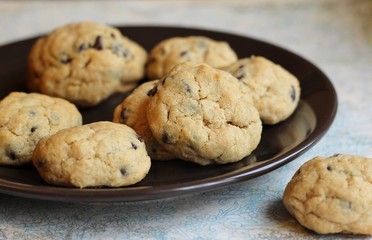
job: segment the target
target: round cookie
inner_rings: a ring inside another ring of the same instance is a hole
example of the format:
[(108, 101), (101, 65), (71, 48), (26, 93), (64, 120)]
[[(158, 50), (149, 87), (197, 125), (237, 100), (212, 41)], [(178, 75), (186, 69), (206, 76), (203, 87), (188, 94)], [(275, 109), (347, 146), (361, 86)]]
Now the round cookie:
[(106, 25), (89, 22), (79, 22), (70, 24), (57, 28), (48, 35), (42, 38), (38, 39), (32, 48), (28, 60), (28, 85), (30, 90), (53, 96), (61, 97), (81, 106), (92, 106), (97, 104), (117, 91), (127, 90), (129, 85), (132, 89), (133, 84), (143, 78), (145, 70), (144, 66), (147, 59), (147, 52), (139, 45), (133, 41), (122, 35), (118, 29)]
[(115, 108), (113, 119), (113, 122), (125, 124), (134, 129), (144, 140), (148, 154), (154, 160), (165, 160), (174, 159), (175, 157), (163, 148), (156, 140), (153, 136), (148, 124), (147, 117), (147, 108), (150, 99), (152, 95), (152, 90), (155, 86), (158, 80), (154, 80), (152, 81), (146, 82), (137, 87), (124, 101)]
[(246, 86), (228, 73), (214, 68), (206, 64), (201, 64), (185, 62), (176, 66), (157, 86), (152, 92), (154, 95), (149, 102), (147, 115), (150, 128), (155, 138), (170, 152), (182, 159), (204, 165), (216, 163), (221, 164), (238, 161), (252, 152), (257, 146), (260, 140), (262, 129), (262, 125), (257, 111), (252, 102)]
[(117, 187), (131, 185), (141, 181), (149, 171), (151, 164), (150, 158), (147, 154), (143, 140), (135, 131), (126, 125), (109, 122), (96, 122), (89, 124), (62, 130), (51, 136), (41, 139), (34, 151), (33, 158), (33, 163), (40, 175), (47, 183), (64, 186), (71, 186), (80, 188), (105, 186), (110, 187)]
[(283, 202), (288, 211), (296, 218), (301, 225), (320, 234), (337, 233), (372, 234), (372, 159), (360, 156), (346, 155), (336, 155), (328, 158), (317, 157), (305, 163), (296, 173), (286, 187), (283, 197)]
[(31, 164), (32, 153), (36, 145), (41, 138), (54, 133), (62, 129), (80, 125), (82, 124), (82, 116), (74, 105), (65, 100), (35, 93), (12, 92), (2, 100), (0, 102), (0, 164), (5, 165), (24, 165)]
[(276, 124), (288, 118), (293, 113), (297, 106), (300, 98), (300, 85), (298, 80), (296, 77), (280, 66), (261, 56), (251, 56), (253, 57), (241, 59), (224, 69), (240, 80), (246, 83), (251, 93), (255, 105), (259, 112), (261, 118), (264, 124)]
[(166, 39), (157, 44), (151, 51), (149, 55), (149, 60), (146, 66), (146, 73), (149, 79), (160, 79), (169, 72), (172, 68), (178, 64), (186, 61), (198, 63), (205, 63), (213, 67), (220, 68), (228, 66), (237, 60), (237, 55), (227, 42), (218, 41), (202, 36), (189, 36), (187, 37), (175, 37)]

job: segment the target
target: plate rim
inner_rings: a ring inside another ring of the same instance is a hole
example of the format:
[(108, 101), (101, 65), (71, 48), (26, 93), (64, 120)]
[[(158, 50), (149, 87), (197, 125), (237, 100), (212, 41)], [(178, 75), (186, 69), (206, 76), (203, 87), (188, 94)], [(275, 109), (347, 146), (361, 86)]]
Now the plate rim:
[[(132, 186), (117, 188), (89, 188), (85, 189), (71, 188), (66, 188), (52, 185), (40, 186), (15, 182), (6, 180), (0, 178), (0, 193), (21, 197), (44, 200), (68, 202), (94, 202), (143, 201), (161, 199), (197, 193), (203, 190), (208, 191), (214, 190), (251, 179), (265, 174), (278, 168), (295, 159), (307, 151), (322, 139), (331, 126), (336, 116), (338, 107), (338, 100), (336, 91), (331, 81), (320, 68), (300, 55), (278, 45), (274, 43), (249, 36), (230, 32), (197, 27), (166, 25), (121, 25), (115, 27), (122, 31), (128, 28), (134, 29), (139, 28), (144, 29), (153, 28), (170, 30), (174, 29), (181, 30), (205, 32), (243, 38), (247, 40), (262, 44), (269, 45), (281, 51), (288, 53), (306, 63), (320, 74), (327, 88), (331, 105), (332, 105), (328, 115), (326, 121), (320, 122), (316, 114), (317, 120), (314, 130), (304, 139), (300, 143), (289, 150), (282, 153), (263, 163), (251, 168), (247, 171), (239, 171), (235, 174), (230, 172), (200, 180), (195, 180), (179, 183), (166, 184), (158, 186)], [(0, 49), (5, 48), (10, 45), (17, 44), (35, 39), (43, 35), (43, 34), (36, 36), (14, 41), (0, 46)]]

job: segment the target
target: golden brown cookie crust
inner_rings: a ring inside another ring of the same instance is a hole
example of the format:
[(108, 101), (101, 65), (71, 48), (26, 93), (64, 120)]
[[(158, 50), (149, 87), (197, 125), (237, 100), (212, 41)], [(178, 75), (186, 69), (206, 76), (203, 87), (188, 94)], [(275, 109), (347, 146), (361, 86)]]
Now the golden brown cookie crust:
[(283, 202), (288, 211), (305, 227), (321, 234), (336, 233), (372, 234), (372, 159), (360, 156), (348, 155), (336, 155), (329, 158), (317, 157), (305, 163), (296, 173), (286, 187), (283, 197)]
[(42, 139), (38, 144), (34, 152), (32, 160), (41, 177), (47, 182), (51, 184), (66, 186), (72, 186), (81, 188), (90, 187), (99, 187), (103, 186), (116, 187), (131, 185), (141, 181), (149, 171), (151, 164), (150, 158), (147, 154), (143, 140), (134, 130), (125, 125), (109, 122), (97, 122), (80, 126), (60, 131), (53, 135)]
[(251, 93), (255, 105), (259, 112), (263, 123), (268, 124), (275, 124), (285, 120), (294, 112), (299, 103), (301, 91), (299, 81), (295, 76), (279, 65), (261, 56), (251, 56), (253, 57), (241, 59), (224, 69), (240, 80), (246, 83)]
[(262, 125), (257, 111), (245, 86), (227, 72), (213, 68), (208, 65), (185, 62), (176, 66), (157, 86), (148, 107), (148, 120), (151, 130), (158, 142), (162, 144), (168, 151), (185, 160), (195, 162), (202, 165), (216, 163), (220, 164), (237, 161), (250, 154), (257, 146), (260, 140), (262, 129)]
[(149, 103), (150, 99), (152, 95), (152, 91), (158, 82), (158, 80), (152, 80), (154, 81), (145, 82), (139, 86), (115, 108), (113, 119), (114, 122), (125, 124), (132, 128), (144, 139), (149, 156), (154, 160), (167, 160), (174, 159), (175, 156), (166, 151), (163, 146), (159, 144), (153, 136), (148, 123), (147, 118), (147, 107)]
[(34, 93), (13, 92), (0, 101), (0, 164), (11, 165), (20, 165), (31, 164), (31, 159), (32, 153), (36, 145), (41, 138), (53, 134), (62, 129), (80, 125), (82, 124), (82, 116), (74, 105), (63, 99), (51, 97), (45, 95)]
[(146, 69), (146, 73), (149, 79), (159, 79), (168, 74), (171, 69), (178, 64), (186, 61), (198, 63), (205, 63), (213, 67), (220, 68), (228, 66), (237, 60), (237, 56), (234, 50), (230, 47), (228, 43), (223, 41), (218, 41), (202, 36), (190, 36), (186, 37), (173, 37), (160, 42), (150, 51), (149, 58)]
[(37, 40), (31, 50), (28, 60), (28, 85), (31, 91), (41, 92), (45, 94), (64, 98), (72, 102), (82, 106), (91, 106), (97, 104), (115, 92), (126, 88), (125, 86), (130, 83), (139, 81), (144, 75), (144, 66), (147, 59), (147, 53), (142, 47), (133, 41), (122, 35), (118, 29), (102, 24), (87, 22), (80, 22), (66, 25), (56, 29), (46, 36)]

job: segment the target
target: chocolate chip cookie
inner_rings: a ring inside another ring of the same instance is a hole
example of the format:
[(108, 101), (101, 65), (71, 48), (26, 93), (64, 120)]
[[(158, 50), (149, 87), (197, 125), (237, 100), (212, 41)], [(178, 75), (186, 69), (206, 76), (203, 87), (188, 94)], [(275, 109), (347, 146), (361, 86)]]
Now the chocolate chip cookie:
[(227, 66), (231, 64), (237, 60), (237, 55), (227, 42), (214, 40), (203, 36), (190, 36), (186, 37), (175, 37), (163, 40), (159, 43), (150, 51), (149, 58), (146, 69), (146, 73), (149, 79), (160, 79), (165, 75), (176, 65), (186, 61), (198, 63), (206, 63), (214, 67), (219, 68)]
[(65, 100), (35, 93), (12, 92), (2, 100), (0, 102), (0, 164), (5, 165), (12, 165), (14, 166), (31, 164), (31, 159), (32, 153), (36, 145), (41, 138), (53, 134), (62, 129), (80, 125), (82, 124), (82, 116), (74, 105)]
[(153, 92), (152, 92), (158, 80), (154, 80), (152, 81), (146, 82), (137, 87), (127, 98), (115, 108), (113, 119), (114, 122), (125, 124), (132, 128), (143, 138), (145, 142), (146, 148), (151, 159), (156, 160), (165, 160), (174, 159), (175, 157), (163, 148), (156, 140), (153, 136), (148, 124), (147, 117), (147, 108), (148, 104)]
[(102, 24), (87, 22), (80, 22), (66, 25), (56, 29), (46, 36), (37, 40), (30, 52), (28, 62), (28, 85), (30, 90), (50, 95), (64, 98), (80, 106), (92, 106), (99, 103), (117, 91), (126, 90), (144, 77), (144, 66), (147, 59), (147, 52), (137, 43), (122, 35), (118, 29)]
[(372, 159), (360, 156), (348, 155), (336, 155), (328, 158), (317, 157), (305, 163), (296, 173), (286, 187), (283, 197), (283, 202), (288, 211), (296, 218), (301, 225), (320, 234), (337, 233), (372, 234)]
[(224, 71), (216, 69), (206, 64), (185, 62), (178, 65), (151, 91), (152, 97), (148, 106), (147, 118), (151, 130), (155, 138), (171, 153), (182, 159), (204, 165), (216, 163), (221, 164), (238, 161), (252, 152), (257, 146), (260, 140), (262, 129), (262, 124), (257, 111), (253, 104), (251, 97), (246, 86), (230, 74)]
[(301, 94), (299, 81), (295, 76), (279, 65), (261, 56), (251, 56), (253, 57), (241, 59), (225, 69), (247, 85), (251, 93), (255, 105), (259, 112), (263, 123), (268, 124), (276, 124), (288, 118), (295, 110), (298, 104)]
[(117, 187), (131, 185), (141, 181), (149, 171), (151, 164), (150, 158), (147, 153), (143, 139), (131, 128), (123, 124), (108, 122), (96, 122), (89, 124), (62, 130), (51, 136), (41, 139), (34, 151), (33, 158), (33, 163), (40, 175), (47, 183), (64, 186), (81, 188), (92, 187)]

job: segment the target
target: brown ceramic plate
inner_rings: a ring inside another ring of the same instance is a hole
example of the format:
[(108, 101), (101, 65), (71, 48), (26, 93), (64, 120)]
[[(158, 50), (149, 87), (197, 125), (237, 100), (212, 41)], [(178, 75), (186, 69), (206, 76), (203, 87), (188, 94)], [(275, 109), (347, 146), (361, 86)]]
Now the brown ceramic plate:
[[(171, 161), (154, 161), (149, 173), (143, 181), (133, 186), (120, 188), (78, 189), (53, 186), (45, 184), (33, 167), (16, 168), (0, 166), (0, 192), (22, 197), (60, 201), (112, 202), (117, 201), (134, 201), (164, 198), (214, 189), (253, 178), (273, 170), (291, 161), (303, 153), (319, 141), (329, 128), (335, 116), (337, 108), (337, 98), (335, 90), (330, 81), (316, 66), (296, 54), (274, 45), (247, 37), (207, 30), (173, 27), (161, 27), (131, 26), (129, 27), (119, 27), (124, 34), (133, 39), (149, 50), (156, 44), (163, 39), (175, 36), (202, 35), (210, 37), (214, 39), (227, 41), (236, 51), (240, 57), (247, 57), (251, 55), (261, 55), (281, 65), (297, 76), (301, 83), (302, 91), (301, 101), (295, 113), (286, 121), (274, 126), (264, 126), (262, 140), (258, 147), (251, 155), (236, 163), (217, 166), (201, 166), (179, 160)], [(27, 55), (36, 38), (32, 38), (0, 47), (0, 75), (1, 83), (0, 98), (4, 97), (11, 91), (27, 91), (25, 80), (26, 72)], [(81, 112), (86, 123), (102, 120), (111, 120), (114, 107), (126, 96), (122, 94), (113, 96), (98, 106)]]

